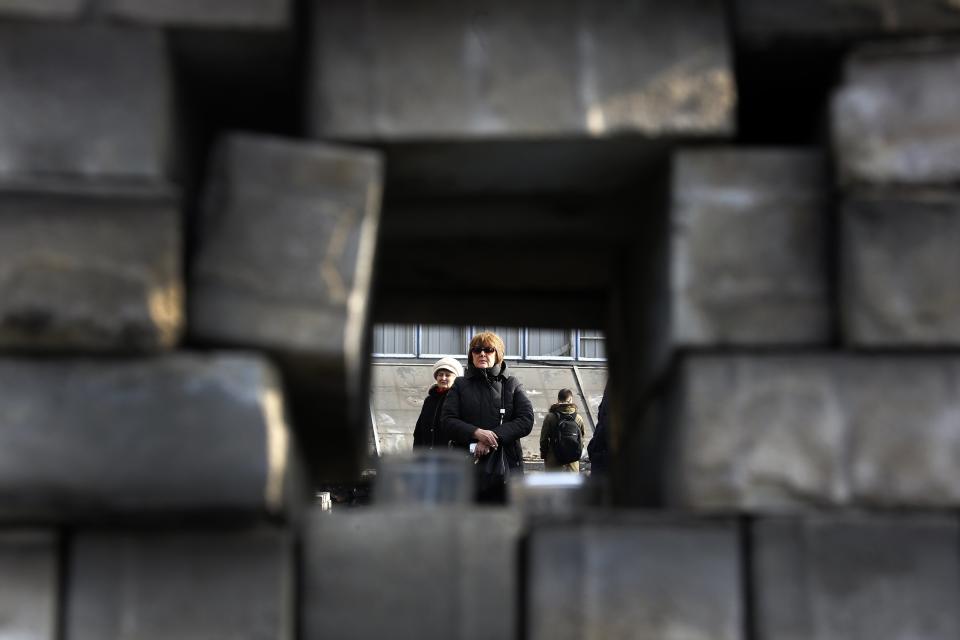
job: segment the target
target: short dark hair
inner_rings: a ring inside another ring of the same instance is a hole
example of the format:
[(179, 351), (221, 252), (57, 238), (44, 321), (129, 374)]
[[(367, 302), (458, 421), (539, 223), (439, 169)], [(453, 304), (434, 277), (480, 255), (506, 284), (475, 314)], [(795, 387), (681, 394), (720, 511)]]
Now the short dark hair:
[(558, 402), (563, 403), (567, 403), (572, 402), (573, 398), (573, 393), (570, 389), (564, 388), (559, 391), (557, 396)]

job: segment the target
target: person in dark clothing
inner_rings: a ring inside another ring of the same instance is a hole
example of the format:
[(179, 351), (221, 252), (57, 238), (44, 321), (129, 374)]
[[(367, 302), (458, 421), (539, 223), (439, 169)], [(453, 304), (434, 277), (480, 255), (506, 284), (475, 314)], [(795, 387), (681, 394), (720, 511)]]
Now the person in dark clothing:
[(609, 427), (608, 406), (606, 400), (606, 387), (599, 407), (597, 419), (593, 436), (587, 448), (591, 464), (590, 473), (597, 476), (606, 474), (609, 469)]
[[(504, 359), (505, 345), (499, 336), (491, 332), (480, 332), (470, 340), (468, 365), (465, 377), (455, 380), (441, 411), (441, 423), (445, 436), (455, 445), (466, 448), (476, 442), (474, 454), (481, 469), (486, 458), (501, 448), (510, 475), (523, 473), (523, 460), (520, 440), (532, 431), (534, 414), (532, 405), (518, 380), (505, 374), (507, 365)], [(478, 500), (482, 502), (505, 502), (505, 486), (501, 483), (490, 488), (478, 487)]]
[(435, 382), (430, 388), (424, 402), (414, 430), (414, 448), (423, 447), (432, 449), (436, 447), (446, 447), (446, 441), (441, 436), (440, 422), (442, 406), (446, 397), (456, 378), (463, 375), (463, 368), (459, 361), (448, 356), (440, 359), (433, 366), (433, 375)]

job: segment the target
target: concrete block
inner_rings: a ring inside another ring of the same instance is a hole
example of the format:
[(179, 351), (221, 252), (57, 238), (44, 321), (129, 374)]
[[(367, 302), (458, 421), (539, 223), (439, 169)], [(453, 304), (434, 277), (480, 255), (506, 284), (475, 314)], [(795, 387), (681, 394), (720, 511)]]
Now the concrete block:
[(260, 357), (239, 355), (178, 355), (146, 360), (109, 361), (0, 359), (0, 490), (0, 520), (89, 521), (105, 517), (171, 517), (177, 514), (212, 515), (251, 515), (282, 512), (289, 476), (289, 437), (275, 373)]
[(955, 42), (919, 41), (905, 44), (865, 47), (857, 51), (847, 60), (842, 83), (833, 96), (831, 110), (834, 150), (840, 178), (843, 183), (923, 185), (956, 183), (960, 178), (960, 133), (956, 126), (956, 115), (960, 108), (960, 46)]
[(666, 640), (738, 640), (742, 638), (743, 614), (738, 538), (734, 525), (719, 521), (701, 522), (619, 516), (577, 524), (554, 524), (533, 529), (529, 541), (527, 573), (528, 577), (527, 621), (526, 636), (533, 640), (546, 639), (656, 638)]
[(599, 3), (569, 0), (559, 3), (542, 0), (520, 4), (497, 0), (480, 8), (434, 1), (419, 4), (418, 12), (389, 1), (366, 5), (340, 0), (323, 4), (313, 15), (309, 104), (310, 130), (316, 136), (365, 140), (523, 138), (575, 136), (597, 137), (623, 133), (658, 135), (720, 135), (732, 133), (735, 90), (721, 2), (684, 0), (667, 4), (652, 1)]
[(682, 345), (776, 345), (825, 344), (830, 338), (830, 305), (826, 254), (827, 184), (822, 158), (817, 152), (775, 149), (707, 149), (678, 152), (674, 157), (671, 272), (674, 340)]
[(80, 532), (72, 543), (67, 589), (66, 637), (78, 640), (137, 638), (143, 640), (178, 638), (186, 640), (291, 640), (293, 636), (294, 571), (291, 541), (286, 533), (267, 529), (248, 531), (217, 531), (182, 533), (114, 532)]
[(107, 25), (18, 22), (0, 22), (0, 109), (0, 175), (74, 175), (153, 180), (162, 179), (166, 173), (171, 133), (171, 101), (169, 72), (163, 35), (156, 31)]
[(43, 351), (153, 351), (174, 346), (184, 328), (184, 295), (181, 275), (181, 225), (177, 199), (170, 191), (87, 186), (61, 188), (47, 181), (29, 186), (0, 186), (0, 349)]
[(956, 249), (960, 244), (960, 191), (877, 195), (854, 195), (847, 200), (843, 208), (841, 264), (842, 272), (842, 316), (845, 342), (856, 347), (909, 347), (960, 346), (960, 256)]
[(12, 530), (0, 530), (0, 637), (16, 640), (54, 640), (57, 636), (57, 619), (59, 596), (58, 573), (58, 551), (56, 537), (51, 532), (35, 530)]
[(375, 509), (362, 512), (329, 514), (314, 510), (308, 521), (304, 541), (302, 627), (305, 637), (369, 638), (388, 637), (439, 639), (507, 638), (515, 636), (519, 592), (517, 572), (520, 520), (518, 513), (504, 509), (411, 508), (405, 509)]
[(87, 0), (0, 0), (0, 16), (23, 17), (42, 19), (74, 19), (81, 15)]
[(291, 4), (289, 0), (104, 0), (98, 10), (107, 17), (123, 19), (146, 24), (208, 28), (276, 29), (287, 27), (290, 20)]
[(763, 0), (735, 0), (733, 7), (737, 35), (752, 42), (774, 43), (786, 38), (794, 40), (828, 41), (847, 41), (852, 39), (885, 35), (907, 35), (919, 33), (935, 33), (960, 30), (960, 12), (956, 4), (939, 0), (783, 0), (774, 3)]
[(960, 360), (951, 356), (875, 357), (830, 355), (754, 356), (697, 355), (685, 357), (681, 363), (676, 398), (677, 413), (669, 453), (663, 467), (671, 504), (696, 509), (776, 511), (816, 506), (842, 506), (859, 505), (955, 507), (960, 500)]
[(960, 592), (960, 559), (957, 548), (958, 530), (956, 516), (928, 516), (900, 513), (895, 516), (871, 517), (844, 515), (758, 520), (753, 527), (752, 570), (756, 637), (768, 640), (863, 640), (882, 638), (893, 640), (944, 640), (960, 636), (960, 617), (956, 605)]

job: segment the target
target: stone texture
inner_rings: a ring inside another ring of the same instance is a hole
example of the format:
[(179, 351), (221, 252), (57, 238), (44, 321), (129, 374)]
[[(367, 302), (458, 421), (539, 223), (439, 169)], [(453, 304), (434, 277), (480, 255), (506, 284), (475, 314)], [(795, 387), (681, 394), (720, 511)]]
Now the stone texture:
[(859, 347), (960, 347), (960, 251), (960, 192), (927, 192), (921, 193), (858, 195), (848, 198), (843, 209), (843, 229), (841, 254), (843, 322), (844, 338), (848, 344)]
[(662, 462), (671, 504), (697, 509), (794, 510), (802, 507), (859, 505), (953, 507), (960, 503), (960, 360), (950, 356), (890, 356), (794, 355), (742, 356), (703, 355), (685, 357), (680, 367), (676, 418), (669, 457)]
[(956, 115), (960, 108), (960, 46), (956, 42), (918, 41), (900, 45), (864, 47), (853, 54), (847, 61), (843, 81), (832, 100), (832, 120), (833, 140), (840, 180), (845, 183), (923, 185), (956, 183), (960, 178), (960, 130), (956, 123)]
[(379, 509), (330, 515), (316, 510), (308, 520), (304, 541), (303, 599), (301, 606), (303, 637), (317, 638), (336, 637), (344, 640), (386, 637), (437, 639), (509, 638), (514, 636), (520, 596), (517, 576), (520, 518), (516, 513), (505, 509), (428, 509), (411, 507), (402, 509)]
[(706, 149), (679, 152), (674, 156), (671, 271), (674, 340), (682, 345), (787, 345), (827, 343), (830, 336), (830, 312), (826, 255), (827, 183), (821, 156), (817, 152), (776, 149)]
[(533, 640), (548, 639), (655, 638), (665, 640), (738, 640), (742, 637), (743, 611), (738, 543), (735, 527), (723, 521), (699, 522), (621, 515), (615, 517), (597, 518), (583, 524), (557, 524), (535, 528), (530, 535), (527, 570), (528, 574), (527, 628), (525, 636)]
[(0, 175), (76, 175), (155, 180), (165, 177), (170, 143), (171, 99), (164, 38), (159, 32), (127, 27), (99, 25), (21, 22), (0, 22), (0, 112)]
[(586, 0), (538, 1), (519, 4), (498, 0), (479, 7), (432, 1), (421, 3), (419, 12), (386, 0), (362, 5), (346, 0), (326, 3), (313, 15), (309, 111), (312, 134), (319, 136), (358, 139), (438, 139), (518, 137), (603, 136), (624, 132), (658, 135), (718, 135), (732, 132), (735, 89), (721, 3), (708, 0), (681, 0), (667, 4), (652, 1), (593, 3)]
[(0, 186), (0, 350), (150, 351), (174, 346), (183, 330), (184, 318), (180, 244), (181, 226), (177, 200), (170, 192), (141, 189), (98, 188), (94, 185), (60, 188), (48, 182), (31, 186)]
[(781, 0), (775, 3), (765, 0), (735, 0), (733, 7), (737, 34), (752, 41), (776, 42), (784, 38), (822, 40), (842, 40), (872, 36), (943, 32), (960, 30), (960, 6), (955, 2), (939, 0)]
[(58, 554), (56, 537), (50, 532), (34, 530), (0, 530), (0, 637), (12, 640), (53, 640), (57, 638), (58, 574)]
[(871, 640), (877, 637), (892, 640), (945, 640), (960, 637), (960, 616), (956, 606), (960, 593), (960, 561), (957, 545), (959, 531), (956, 516), (867, 517), (851, 515), (818, 516), (795, 519), (760, 519), (753, 527), (752, 565), (756, 637), (766, 640)]
[(146, 532), (80, 532), (72, 543), (67, 590), (66, 637), (77, 640), (134, 639), (144, 640), (177, 638), (185, 640), (293, 640), (294, 571), (290, 536), (280, 531), (264, 529), (248, 531)]
[(109, 17), (150, 24), (212, 28), (235, 28), (276, 29), (288, 26), (291, 12), (291, 0), (101, 0), (100, 12)]
[(105, 517), (168, 517), (188, 513), (201, 516), (275, 514), (282, 509), (288, 475), (288, 435), (275, 373), (260, 357), (234, 355), (179, 355), (154, 359), (117, 361), (0, 359), (0, 481), (0, 520), (90, 521)]

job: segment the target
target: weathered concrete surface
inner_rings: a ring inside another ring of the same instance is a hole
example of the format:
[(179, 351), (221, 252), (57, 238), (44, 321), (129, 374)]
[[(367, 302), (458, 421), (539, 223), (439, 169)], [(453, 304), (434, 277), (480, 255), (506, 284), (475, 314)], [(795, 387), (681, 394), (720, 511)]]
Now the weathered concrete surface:
[(822, 158), (818, 152), (776, 149), (705, 149), (678, 152), (674, 157), (671, 272), (674, 340), (682, 345), (771, 345), (824, 344), (830, 339), (830, 309), (826, 253), (827, 183)]
[(156, 180), (165, 177), (171, 136), (171, 93), (165, 43), (161, 32), (118, 26), (7, 21), (0, 24), (0, 112), (0, 175), (74, 175)]
[(669, 504), (696, 509), (775, 511), (815, 506), (880, 505), (894, 507), (955, 507), (960, 501), (960, 359), (948, 356), (899, 356), (865, 357), (814, 354), (787, 356), (685, 356), (680, 366), (676, 421), (670, 435), (675, 439), (662, 469), (669, 487)]
[(776, 3), (765, 0), (734, 0), (734, 22), (738, 36), (751, 40), (774, 43), (783, 38), (818, 40), (840, 40), (892, 34), (903, 35), (922, 33), (934, 33), (960, 30), (960, 5), (954, 2), (939, 0), (780, 0)]
[(154, 359), (118, 361), (0, 359), (0, 518), (10, 520), (90, 521), (101, 517), (170, 517), (184, 513), (199, 515), (253, 515), (282, 510), (288, 476), (289, 438), (274, 370), (259, 357), (235, 355), (177, 355)]
[(35, 530), (0, 530), (0, 637), (16, 640), (54, 640), (57, 636), (57, 610), (59, 598), (58, 575), (58, 554), (56, 537), (51, 532)]
[(184, 324), (180, 215), (177, 198), (169, 191), (105, 187), (92, 184), (59, 188), (49, 181), (28, 186), (0, 186), (0, 350), (92, 351), (151, 351), (175, 346)]
[(584, 524), (556, 524), (533, 529), (530, 536), (527, 568), (528, 592), (525, 635), (533, 640), (547, 639), (596, 640), (604, 638), (655, 638), (665, 640), (740, 640), (745, 609), (741, 600), (741, 581), (738, 541), (735, 527), (731, 523), (620, 516), (594, 519)]
[(520, 5), (500, 0), (480, 7), (432, 1), (420, 4), (417, 11), (389, 1), (366, 5), (342, 0), (326, 3), (313, 14), (309, 107), (310, 129), (315, 136), (368, 140), (493, 138), (500, 137), (604, 136), (623, 132), (653, 135), (712, 135), (732, 133), (736, 97), (721, 2), (709, 0), (681, 0), (667, 4), (652, 1), (603, 3), (569, 0), (560, 3), (541, 0)]
[(842, 311), (844, 338), (847, 343), (859, 347), (948, 347), (960, 345), (960, 254), (960, 191), (891, 194), (857, 195), (848, 198), (843, 207), (841, 264), (842, 272)]
[(907, 516), (864, 517), (855, 515), (809, 516), (802, 519), (761, 519), (753, 526), (753, 587), (756, 637), (768, 640), (870, 640), (876, 638), (912, 640), (944, 640), (960, 636), (960, 616), (956, 606), (960, 593), (960, 559), (957, 546), (958, 530), (956, 516), (926, 516), (914, 514)]
[(272, 29), (283, 28), (289, 25), (291, 6), (290, 0), (101, 0), (98, 10), (105, 16), (149, 24), (211, 28), (229, 28)]
[(77, 18), (88, 0), (0, 0), (0, 16), (61, 19)]
[(834, 150), (841, 182), (848, 183), (923, 185), (956, 183), (960, 178), (960, 135), (956, 115), (960, 110), (960, 46), (957, 42), (928, 40), (904, 44), (865, 47), (852, 54), (847, 62), (842, 85), (834, 94), (831, 107)]
[(303, 598), (300, 606), (303, 636), (313, 638), (337, 637), (346, 640), (385, 637), (436, 639), (510, 638), (515, 635), (519, 591), (517, 566), (521, 519), (517, 513), (506, 509), (452, 509), (405, 508), (329, 514), (315, 510), (308, 519), (304, 540)]
[[(371, 405), (381, 452), (387, 454), (411, 451), (413, 444), (413, 431), (429, 388), (433, 385), (431, 364), (403, 364), (378, 362), (372, 365), (372, 390)], [(589, 443), (606, 381), (606, 368), (577, 366), (584, 387), (582, 395), (572, 366), (549, 366), (511, 362), (508, 365), (508, 372), (520, 380), (534, 408), (534, 424), (532, 433), (521, 440), (524, 457), (539, 460), (539, 437), (543, 420), (561, 388), (570, 388), (574, 393), (577, 407), (585, 422), (586, 432), (584, 447)]]
[(102, 640), (106, 638), (240, 640), (291, 640), (294, 636), (294, 573), (292, 545), (286, 532), (268, 529), (246, 531), (146, 532), (116, 533), (104, 532), (80, 532), (72, 543), (67, 587), (66, 636), (77, 640)]

